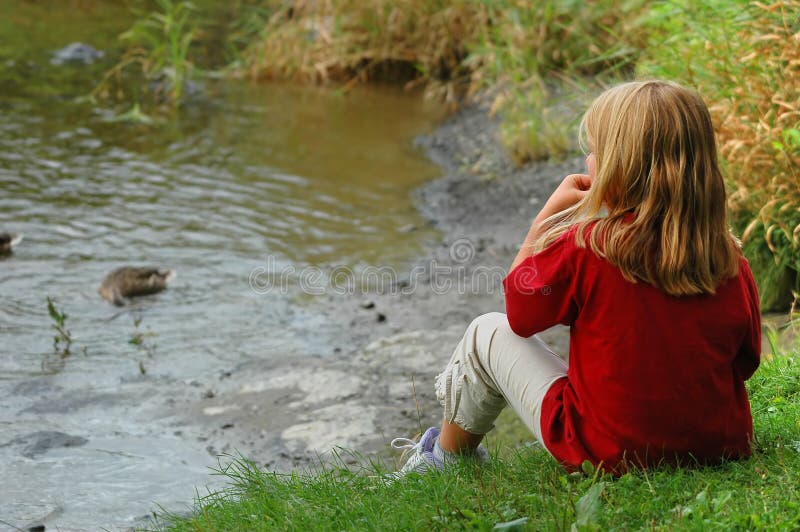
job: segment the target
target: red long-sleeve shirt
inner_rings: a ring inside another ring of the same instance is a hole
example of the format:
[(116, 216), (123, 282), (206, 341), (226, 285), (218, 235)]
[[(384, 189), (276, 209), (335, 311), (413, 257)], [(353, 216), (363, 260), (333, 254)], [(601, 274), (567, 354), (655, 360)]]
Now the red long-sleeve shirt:
[(714, 295), (673, 297), (644, 282), (633, 283), (624, 279), (619, 269), (586, 248), (577, 247), (573, 229), (541, 252), (525, 260), (504, 279), (507, 315), (512, 330), (525, 338), (559, 323), (570, 326), (569, 368), (567, 376), (556, 381), (546, 393), (542, 406), (541, 425), (545, 446), (568, 469), (578, 468), (585, 459), (612, 472), (621, 473), (631, 466), (643, 467), (665, 463), (713, 463), (723, 458), (749, 457), (752, 434), (752, 418), (744, 383), (759, 366), (761, 338), (760, 312), (757, 289), (747, 261), (742, 257), (738, 276), (723, 282)]

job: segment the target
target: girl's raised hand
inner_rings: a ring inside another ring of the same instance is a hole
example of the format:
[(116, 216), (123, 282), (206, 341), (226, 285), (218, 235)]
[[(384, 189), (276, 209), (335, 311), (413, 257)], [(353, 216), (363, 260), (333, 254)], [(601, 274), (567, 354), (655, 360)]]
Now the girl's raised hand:
[(551, 195), (537, 218), (544, 219), (552, 215), (562, 211), (574, 205), (588, 194), (590, 188), (592, 183), (592, 177), (587, 174), (572, 174), (567, 176)]
[[(587, 195), (592, 183), (593, 177), (588, 174), (572, 174), (567, 176), (552, 194), (532, 224), (527, 236), (511, 267), (513, 269), (533, 253), (533, 246), (540, 233), (543, 220), (574, 205)], [(588, 170), (593, 173), (591, 166)]]

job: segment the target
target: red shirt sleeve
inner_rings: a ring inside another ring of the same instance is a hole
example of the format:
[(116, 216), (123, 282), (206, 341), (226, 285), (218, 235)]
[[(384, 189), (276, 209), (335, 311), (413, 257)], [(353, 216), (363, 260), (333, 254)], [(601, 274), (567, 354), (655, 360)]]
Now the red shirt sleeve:
[(569, 231), (539, 253), (527, 258), (509, 273), (503, 282), (505, 293), (506, 311), (509, 325), (518, 336), (527, 337), (558, 324), (571, 325), (577, 316), (578, 306), (575, 300), (576, 264), (578, 250), (574, 244), (575, 232)]
[(750, 313), (750, 322), (741, 346), (733, 364), (734, 368), (743, 381), (750, 378), (759, 366), (760, 360), (762, 337), (760, 305), (760, 300), (756, 283), (746, 260), (742, 260), (740, 267), (742, 271), (740, 273), (745, 285)]

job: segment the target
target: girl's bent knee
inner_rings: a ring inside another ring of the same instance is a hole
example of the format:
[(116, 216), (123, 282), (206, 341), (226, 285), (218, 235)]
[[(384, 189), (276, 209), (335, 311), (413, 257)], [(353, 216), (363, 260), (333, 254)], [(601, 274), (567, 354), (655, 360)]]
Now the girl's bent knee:
[(488, 355), (489, 349), (495, 337), (504, 338), (511, 336), (516, 336), (509, 324), (506, 314), (498, 312), (493, 312), (484, 314), (473, 320), (465, 335), (465, 339), (471, 347), (472, 356), (484, 357)]
[(499, 312), (489, 312), (474, 319), (470, 325), (470, 328), (478, 328), (489, 327), (497, 329), (498, 328), (510, 328), (506, 314)]

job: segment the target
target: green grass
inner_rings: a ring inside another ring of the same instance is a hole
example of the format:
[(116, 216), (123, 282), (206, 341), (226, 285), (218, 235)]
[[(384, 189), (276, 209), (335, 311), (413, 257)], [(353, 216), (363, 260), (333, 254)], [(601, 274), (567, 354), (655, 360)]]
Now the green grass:
[(158, 521), (163, 529), (184, 531), (213, 530), (488, 530), (498, 526), (522, 530), (791, 530), (800, 528), (800, 439), (800, 344), (790, 352), (767, 360), (748, 383), (755, 425), (754, 456), (747, 460), (726, 463), (720, 466), (692, 469), (665, 468), (633, 472), (615, 479), (594, 472), (566, 474), (544, 450), (525, 443), (530, 438), (519, 422), (505, 413), (497, 430), (487, 442), (495, 458), (490, 466), (480, 467), (467, 460), (445, 473), (410, 477), (404, 481), (387, 484), (378, 477), (393, 467), (356, 456), (359, 467), (345, 466), (354, 456), (343, 451), (338, 461), (306, 473), (280, 474), (261, 470), (248, 460), (234, 458), (218, 471), (230, 481), (227, 489), (197, 499), (192, 517), (161, 514)]

